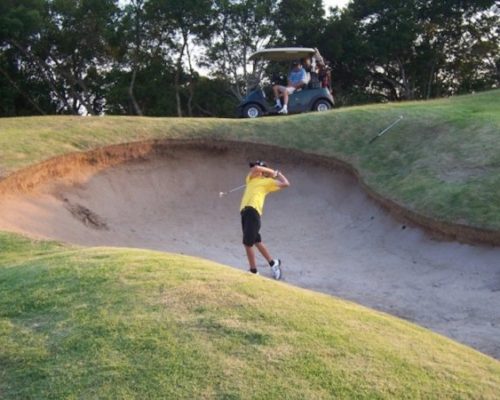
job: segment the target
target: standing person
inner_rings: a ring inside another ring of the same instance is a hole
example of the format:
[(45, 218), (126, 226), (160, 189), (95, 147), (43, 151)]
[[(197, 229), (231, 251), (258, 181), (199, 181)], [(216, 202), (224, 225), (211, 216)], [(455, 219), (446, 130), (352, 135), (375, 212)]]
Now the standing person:
[(268, 168), (266, 163), (262, 161), (250, 162), (250, 171), (246, 178), (246, 187), (241, 201), (240, 210), (243, 234), (243, 241), (250, 268), (250, 272), (256, 274), (257, 270), (255, 254), (253, 247), (255, 245), (259, 251), (269, 264), (275, 279), (279, 280), (281, 276), (281, 260), (272, 258), (267, 248), (262, 242), (260, 234), (261, 221), (261, 217), (263, 213), (264, 202), (267, 194), (288, 187), (290, 184), (286, 177), (279, 171)]
[(331, 69), (329, 65), (327, 64), (320, 64), (319, 67), (318, 77), (322, 88), (326, 88), (331, 92), (332, 92), (331, 83)]
[[(276, 108), (279, 109), (278, 113), (283, 114), (288, 114), (288, 107), (287, 109), (288, 102), (288, 98), (290, 94), (294, 93), (294, 91), (304, 86), (306, 82), (306, 73), (302, 66), (299, 59), (292, 61), (292, 68), (288, 76), (287, 86), (275, 85), (273, 87), (273, 91), (276, 103)], [(283, 96), (283, 106), (281, 103), (280, 97)]]
[(315, 53), (313, 56), (313, 60), (315, 65), (317, 66), (321, 65), (325, 65), (325, 61), (321, 55), (318, 49), (316, 48), (314, 48)]

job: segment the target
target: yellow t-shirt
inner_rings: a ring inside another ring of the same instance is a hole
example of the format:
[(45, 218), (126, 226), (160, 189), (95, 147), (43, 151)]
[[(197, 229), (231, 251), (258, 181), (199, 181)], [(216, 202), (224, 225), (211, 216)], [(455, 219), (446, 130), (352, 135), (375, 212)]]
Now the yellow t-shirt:
[(245, 207), (249, 206), (255, 208), (259, 214), (259, 215), (263, 215), (263, 210), (265, 198), (268, 193), (276, 191), (280, 189), (280, 188), (274, 179), (268, 178), (257, 177), (251, 178), (249, 174), (246, 178), (246, 188), (244, 193), (242, 199), (240, 207), (240, 211)]

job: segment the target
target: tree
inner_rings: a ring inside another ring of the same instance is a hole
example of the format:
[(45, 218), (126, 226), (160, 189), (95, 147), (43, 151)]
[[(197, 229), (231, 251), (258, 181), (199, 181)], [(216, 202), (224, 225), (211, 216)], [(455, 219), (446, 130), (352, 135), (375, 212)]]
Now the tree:
[(446, 94), (465, 93), (475, 90), (483, 90), (499, 84), (498, 71), (495, 65), (499, 58), (500, 50), (499, 36), (500, 32), (500, 12), (494, 1), (480, 1), (468, 2), (450, 1), (446, 9), (433, 4), (429, 11), (429, 20), (441, 27), (439, 34), (442, 38), (444, 57), (440, 74), (442, 83), (438, 81), (442, 88), (438, 95)]
[(43, 57), (46, 67), (61, 85), (68, 101), (66, 107), (71, 106), (73, 113), (80, 113), (99, 114), (103, 109), (105, 103), (103, 87), (104, 83), (103, 71), (110, 68), (113, 61), (110, 43), (114, 37), (119, 11), (116, 0), (56, 0), (48, 2), (50, 18), (46, 32), (44, 32), (38, 45), (39, 59)]
[[(462, 60), (474, 51), (465, 49), (473, 43), (478, 44), (483, 41), (488, 32), (496, 29), (492, 19), (488, 19), (488, 11), (494, 6), (495, 0), (480, 0), (472, 1), (450, 0), (435, 2), (423, 0), (355, 0), (348, 6), (348, 11), (357, 23), (364, 41), (368, 59), (367, 72), (371, 78), (370, 87), (374, 90), (383, 94), (390, 100), (426, 98), (444, 93), (453, 94), (461, 84), (457, 82), (463, 79), (459, 71), (465, 65)], [(485, 53), (474, 60), (467, 58), (477, 68), (484, 68), (480, 59)], [(481, 24), (488, 26), (480, 31), (476, 28)], [(475, 52), (483, 47), (475, 46)]]
[(282, 42), (291, 46), (319, 47), (319, 38), (321, 37), (325, 24), (324, 16), (325, 14), (322, 0), (281, 0), (274, 16), (275, 23), (281, 34), (282, 38)]
[(206, 77), (199, 77), (196, 86), (197, 89), (194, 94), (193, 102), (195, 115), (198, 115), (208, 117), (234, 117), (234, 111), (237, 105), (234, 96), (227, 96), (230, 91), (230, 82), (222, 79), (210, 79)]
[[(143, 115), (154, 116), (172, 116), (177, 115), (177, 109), (173, 83), (175, 75), (175, 67), (170, 64), (166, 64), (164, 59), (160, 56), (153, 55), (141, 61), (141, 68), (137, 69), (135, 80), (134, 93)], [(130, 71), (115, 68), (107, 75), (108, 83), (108, 89), (106, 95), (106, 112), (109, 114), (129, 114), (133, 108), (129, 94), (130, 76)]]
[(119, 23), (119, 34), (120, 40), (118, 49), (120, 49), (116, 57), (116, 61), (115, 68), (130, 70), (130, 77), (127, 89), (127, 94), (130, 101), (131, 107), (127, 107), (127, 115), (132, 113), (143, 116), (143, 112), (135, 95), (135, 86), (138, 72), (141, 68), (141, 60), (147, 56), (147, 46), (146, 23), (144, 0), (132, 0), (124, 7), (123, 17)]
[(52, 101), (48, 88), (44, 84), (44, 80), (38, 72), (40, 68), (36, 61), (29, 53), (29, 47), (43, 27), (45, 15), (44, 2), (40, 0), (23, 0), (19, 1), (4, 1), (0, 3), (0, 84), (2, 94), (1, 103), (2, 115), (20, 115), (32, 113), (44, 114), (53, 111)]
[(368, 43), (364, 41), (360, 27), (351, 12), (335, 9), (326, 22), (324, 30), (319, 40), (321, 53), (330, 63), (332, 70), (332, 88), (337, 106), (380, 101), (380, 95), (372, 93), (368, 90), (371, 78), (368, 72), (368, 66), (370, 62)]
[[(54, 113), (91, 114), (111, 113), (145, 115), (228, 115), (235, 102), (244, 96), (251, 77), (259, 78), (270, 71), (258, 70), (248, 62), (250, 54), (260, 48), (279, 45), (317, 47), (333, 67), (333, 85), (338, 105), (372, 101), (428, 98), (499, 87), (500, 13), (495, 0), (352, 0), (347, 9), (335, 11), (325, 20), (322, 0), (128, 0), (120, 10), (119, 0), (3, 0), (0, 5), (0, 115), (50, 114)], [(196, 64), (211, 71), (210, 79), (201, 77), (196, 70)]]
[(253, 69), (249, 70), (248, 63), (249, 56), (259, 48), (271, 45), (277, 40), (277, 30), (272, 16), (276, 9), (277, 0), (214, 0), (213, 21), (212, 29), (205, 34), (204, 43), (207, 48), (204, 65), (209, 67), (214, 71), (213, 75), (218, 79), (228, 80), (231, 84), (230, 91), (236, 99), (241, 100), (246, 91), (246, 84), (250, 74), (259, 76), (259, 72)]
[[(23, 0), (1, 3), (4, 8), (0, 22), (1, 38), (4, 54), (12, 54), (24, 71), (29, 71), (29, 78), (45, 83), (49, 89), (48, 95), (57, 108), (57, 112), (68, 112), (76, 114), (84, 112), (92, 114), (99, 113), (102, 109), (103, 102), (102, 93), (103, 75), (101, 71), (107, 67), (109, 46), (107, 42), (112, 31), (118, 9), (114, 0), (83, 0), (79, 1), (65, 0), (44, 1), (40, 0)], [(17, 85), (20, 89), (23, 85)]]
[[(171, 56), (175, 59), (173, 63), (176, 68), (174, 84), (178, 116), (183, 116), (181, 94), (183, 81), (188, 80), (189, 95), (188, 104), (189, 109), (187, 113), (191, 114), (192, 83), (194, 72), (191, 61), (190, 47), (193, 36), (204, 30), (209, 21), (211, 6), (210, 0), (151, 0), (146, 4), (149, 26), (149, 36), (157, 45), (157, 52), (167, 59)], [(185, 73), (185, 58), (187, 54), (188, 74)]]

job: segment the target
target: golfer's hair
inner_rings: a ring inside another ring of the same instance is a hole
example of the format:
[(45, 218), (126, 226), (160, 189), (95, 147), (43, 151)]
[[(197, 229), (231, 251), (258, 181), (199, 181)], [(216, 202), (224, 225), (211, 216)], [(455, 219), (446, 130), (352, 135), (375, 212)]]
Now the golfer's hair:
[(259, 160), (255, 161), (249, 162), (249, 167), (252, 168), (255, 166), (260, 166), (267, 167), (267, 163), (266, 162), (261, 160)]

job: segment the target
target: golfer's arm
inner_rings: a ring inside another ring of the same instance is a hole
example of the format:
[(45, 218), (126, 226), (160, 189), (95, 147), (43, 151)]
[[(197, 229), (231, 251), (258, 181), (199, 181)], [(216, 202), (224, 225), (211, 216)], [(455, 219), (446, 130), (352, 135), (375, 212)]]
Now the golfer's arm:
[(270, 168), (261, 166), (253, 166), (250, 173), (253, 176), (257, 175), (259, 173), (264, 173), (274, 176), (276, 171)]
[(263, 170), (267, 170), (268, 168), (263, 167), (259, 166), (255, 166), (250, 169), (250, 173), (249, 174), (250, 178), (253, 178), (259, 175), (260, 172), (263, 172)]
[(290, 186), (290, 183), (283, 173), (277, 170), (275, 172), (277, 183), (277, 185), (281, 188), (285, 188)]
[(259, 166), (255, 166), (251, 169), (250, 176), (253, 177), (259, 172), (267, 174), (277, 180), (277, 183), (280, 188), (284, 188), (290, 186), (290, 184), (288, 180), (279, 170), (275, 170), (267, 167)]

